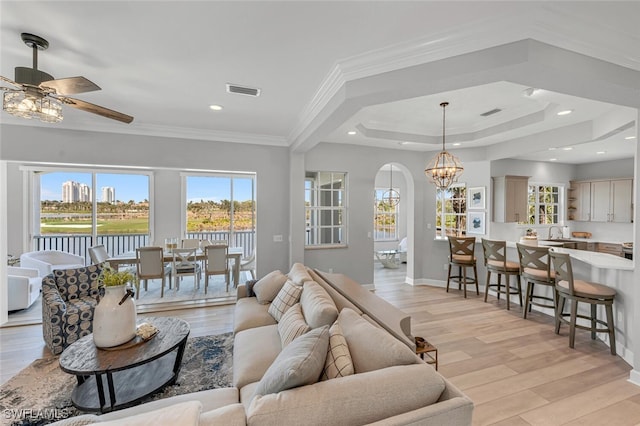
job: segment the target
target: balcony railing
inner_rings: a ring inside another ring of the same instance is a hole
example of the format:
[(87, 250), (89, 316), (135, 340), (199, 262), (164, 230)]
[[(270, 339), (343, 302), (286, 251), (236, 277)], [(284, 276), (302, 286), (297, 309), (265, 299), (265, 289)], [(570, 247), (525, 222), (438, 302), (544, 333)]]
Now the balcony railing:
[[(137, 248), (150, 245), (148, 234), (118, 234), (98, 235), (93, 243), (92, 235), (64, 234), (53, 234), (49, 235), (38, 235), (34, 237), (35, 246), (37, 251), (48, 250), (59, 250), (83, 256), (89, 264), (88, 249), (94, 245), (104, 245), (110, 256), (116, 256), (120, 254), (133, 251)], [(211, 232), (204, 232), (188, 233), (187, 238), (207, 239), (212, 241), (217, 240), (224, 240), (229, 241), (231, 247), (243, 247), (243, 257), (249, 257), (255, 248), (255, 231), (237, 231), (232, 234), (227, 231), (215, 231)]]

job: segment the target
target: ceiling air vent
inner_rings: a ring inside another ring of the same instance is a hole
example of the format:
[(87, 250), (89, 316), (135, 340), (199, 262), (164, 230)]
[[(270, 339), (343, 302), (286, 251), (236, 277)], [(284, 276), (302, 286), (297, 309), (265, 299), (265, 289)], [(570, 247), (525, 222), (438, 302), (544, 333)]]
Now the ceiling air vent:
[(226, 89), (228, 93), (233, 93), (251, 96), (256, 97), (260, 95), (260, 89), (243, 86), (227, 83), (226, 85)]
[(488, 117), (489, 116), (497, 113), (502, 111), (501, 109), (497, 108), (496, 108), (489, 111), (487, 111), (481, 114), (480, 115), (484, 117)]

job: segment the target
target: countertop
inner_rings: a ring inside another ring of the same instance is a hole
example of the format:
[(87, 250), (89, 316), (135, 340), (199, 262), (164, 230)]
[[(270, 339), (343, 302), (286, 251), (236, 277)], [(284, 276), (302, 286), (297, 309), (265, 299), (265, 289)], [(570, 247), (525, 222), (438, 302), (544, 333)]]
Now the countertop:
[[(553, 247), (553, 250), (562, 253), (570, 254), (571, 258), (585, 263), (597, 268), (627, 270), (634, 270), (634, 262), (626, 258), (606, 253), (583, 250), (570, 249), (561, 247)], [(516, 249), (516, 243), (511, 241), (507, 241), (507, 247)]]

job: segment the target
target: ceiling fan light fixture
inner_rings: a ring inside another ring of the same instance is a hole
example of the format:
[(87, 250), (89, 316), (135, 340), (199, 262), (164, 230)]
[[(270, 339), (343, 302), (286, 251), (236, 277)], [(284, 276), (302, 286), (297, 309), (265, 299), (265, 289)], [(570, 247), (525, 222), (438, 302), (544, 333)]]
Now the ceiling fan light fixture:
[(444, 102), (439, 105), (443, 108), (443, 124), (442, 151), (428, 164), (425, 170), (425, 174), (436, 187), (442, 190), (445, 190), (451, 186), (451, 184), (456, 183), (462, 174), (464, 169), (460, 160), (456, 157), (445, 150), (445, 109), (449, 104), (448, 102)]
[(62, 110), (62, 104), (59, 100), (52, 98), (39, 98), (31, 96), (23, 91), (6, 91), (3, 96), (3, 109), (10, 114), (22, 118), (29, 119), (36, 118), (43, 122), (50, 123), (56, 123), (62, 121), (63, 117)]

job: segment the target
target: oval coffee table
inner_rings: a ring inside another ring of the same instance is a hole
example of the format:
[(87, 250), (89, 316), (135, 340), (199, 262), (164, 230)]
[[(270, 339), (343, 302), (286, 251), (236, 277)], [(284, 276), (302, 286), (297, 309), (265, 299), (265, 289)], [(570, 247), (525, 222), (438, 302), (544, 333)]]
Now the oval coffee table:
[(74, 406), (83, 411), (104, 413), (136, 405), (144, 398), (175, 382), (178, 376), (190, 328), (187, 322), (177, 318), (163, 317), (147, 317), (138, 319), (138, 324), (145, 322), (152, 324), (160, 331), (148, 341), (124, 348), (99, 349), (94, 344), (92, 335), (87, 335), (67, 347), (60, 356), (59, 363), (62, 370), (77, 377), (77, 385), (72, 393), (71, 399)]

